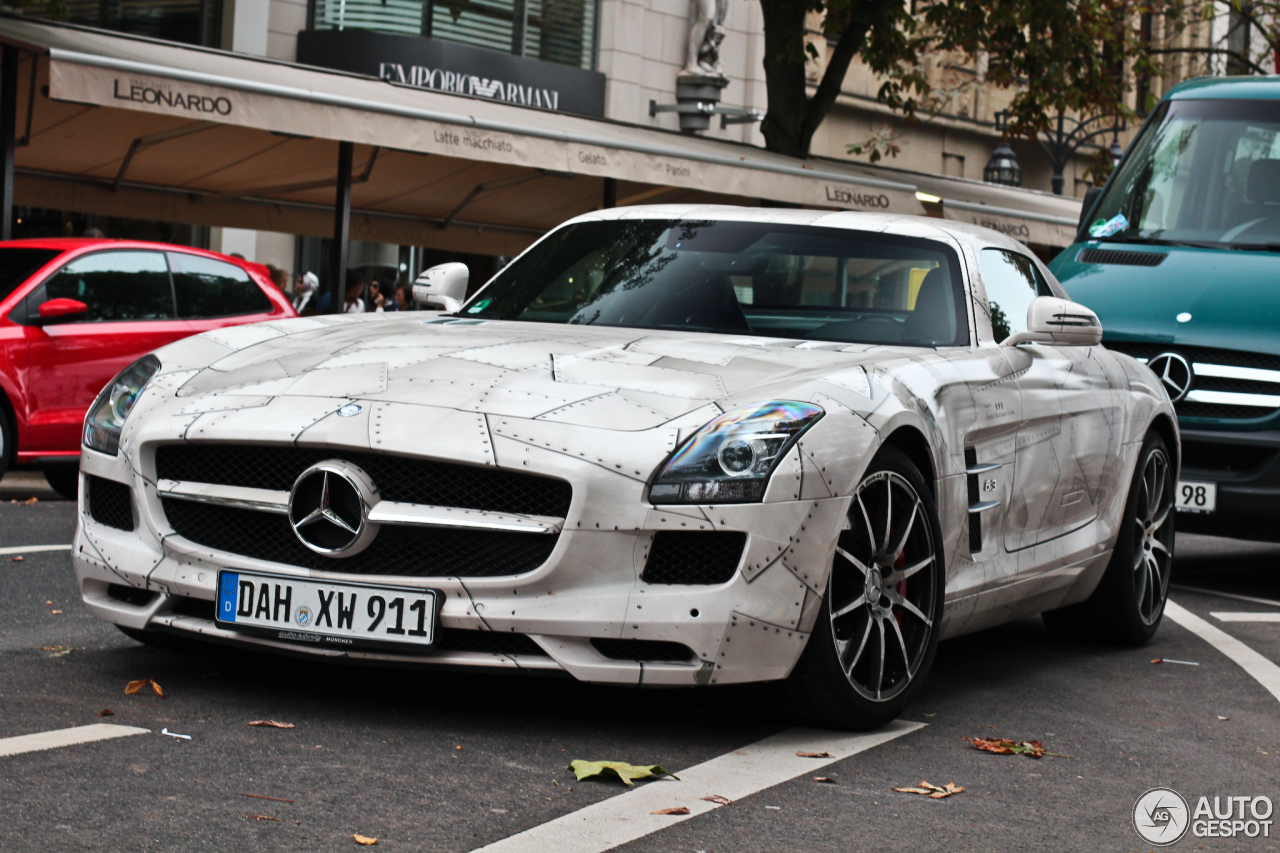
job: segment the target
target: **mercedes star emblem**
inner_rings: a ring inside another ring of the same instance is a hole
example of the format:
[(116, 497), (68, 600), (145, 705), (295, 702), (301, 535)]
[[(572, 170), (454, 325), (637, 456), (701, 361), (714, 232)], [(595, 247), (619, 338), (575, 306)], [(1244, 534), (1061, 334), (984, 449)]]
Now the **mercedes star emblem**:
[(348, 557), (360, 552), (372, 542), (379, 526), (368, 521), (368, 511), (378, 500), (378, 492), (367, 474), (360, 468), (340, 460), (328, 460), (311, 466), (298, 477), (291, 491), (288, 510), (289, 522), (298, 540), (312, 551), (332, 557)]
[(1184, 357), (1176, 353), (1162, 353), (1149, 360), (1148, 366), (1160, 379), (1167, 391), (1172, 403), (1178, 403), (1186, 397), (1191, 387), (1193, 373), (1190, 365)]

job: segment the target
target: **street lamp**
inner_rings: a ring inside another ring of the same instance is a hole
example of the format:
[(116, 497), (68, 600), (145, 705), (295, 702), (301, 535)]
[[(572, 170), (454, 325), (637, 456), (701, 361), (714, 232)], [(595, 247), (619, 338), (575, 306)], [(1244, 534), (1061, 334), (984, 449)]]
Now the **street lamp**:
[(1002, 139), (983, 170), (983, 181), (1005, 186), (1020, 187), (1022, 182), (1022, 170), (1015, 154), (1009, 146), (1007, 141)]
[[(1047, 156), (1053, 169), (1052, 188), (1054, 194), (1063, 195), (1065, 182), (1064, 174), (1067, 164), (1079, 148), (1094, 138), (1109, 133), (1113, 135), (1113, 142), (1108, 152), (1117, 164), (1123, 152), (1118, 143), (1118, 134), (1127, 129), (1123, 119), (1112, 116), (1096, 116), (1082, 121), (1059, 113), (1056, 118), (1056, 129), (1036, 139)], [(1007, 109), (994, 113), (996, 131), (1003, 134), (1007, 128), (1009, 113)], [(1110, 120), (1111, 125), (1089, 130), (1091, 126)], [(1072, 125), (1071, 131), (1067, 131), (1067, 122)]]

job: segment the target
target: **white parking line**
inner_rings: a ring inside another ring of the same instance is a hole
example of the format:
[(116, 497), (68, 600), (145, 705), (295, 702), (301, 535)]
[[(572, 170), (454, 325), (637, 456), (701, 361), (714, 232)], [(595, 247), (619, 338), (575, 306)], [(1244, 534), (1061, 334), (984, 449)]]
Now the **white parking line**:
[(150, 733), (149, 729), (109, 724), (92, 724), (83, 726), (18, 736), (0, 739), (0, 757), (8, 756), (121, 737)]
[(0, 548), (0, 555), (21, 554), (49, 551), (70, 551), (73, 545), (67, 544), (65, 545), (37, 545), (21, 547), (8, 547)]
[(1220, 621), (1229, 622), (1280, 622), (1280, 613), (1276, 612), (1211, 612), (1211, 616)]
[(1200, 637), (1240, 666), (1280, 701), (1280, 667), (1251, 648), (1172, 601), (1168, 599), (1164, 612), (1171, 620)]
[[(478, 849), (475, 853), (541, 853), (550, 849), (560, 853), (600, 853), (722, 806), (699, 798), (716, 795), (737, 800), (877, 746), (924, 727), (923, 723), (896, 721), (873, 733), (856, 734), (795, 728), (679, 772), (680, 781), (667, 779), (646, 783), (629, 792), (605, 800)], [(688, 816), (652, 815), (654, 810), (682, 806), (691, 810)], [(828, 752), (832, 757), (820, 759), (797, 757), (797, 751)]]

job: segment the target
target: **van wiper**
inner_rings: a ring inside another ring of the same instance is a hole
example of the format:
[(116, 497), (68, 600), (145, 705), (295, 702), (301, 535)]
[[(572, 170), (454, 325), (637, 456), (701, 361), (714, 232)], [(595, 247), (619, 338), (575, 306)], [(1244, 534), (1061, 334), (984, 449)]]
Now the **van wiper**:
[(1269, 243), (1234, 243), (1230, 244), (1230, 248), (1234, 250), (1280, 252), (1280, 242), (1271, 242)]
[(1114, 236), (1103, 238), (1095, 238), (1102, 242), (1113, 242), (1146, 245), (1181, 247), (1209, 248), (1218, 249), (1224, 248), (1226, 244), (1206, 241), (1198, 241), (1176, 240), (1137, 236), (1127, 236), (1121, 237)]

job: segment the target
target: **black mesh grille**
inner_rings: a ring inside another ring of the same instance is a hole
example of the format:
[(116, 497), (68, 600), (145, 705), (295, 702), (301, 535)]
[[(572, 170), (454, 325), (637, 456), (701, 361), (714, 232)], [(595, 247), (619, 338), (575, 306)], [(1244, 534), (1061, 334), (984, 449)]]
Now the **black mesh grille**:
[(969, 546), (971, 554), (977, 553), (982, 550), (982, 536), (981, 513), (970, 513), (968, 517), (969, 519)]
[(1219, 443), (1188, 440), (1182, 440), (1182, 468), (1238, 473), (1251, 472), (1270, 462), (1276, 455), (1275, 448), (1231, 443)]
[(553, 535), (451, 530), (384, 525), (369, 547), (355, 556), (336, 560), (313, 552), (298, 541), (285, 516), (243, 509), (217, 506), (174, 499), (162, 499), (163, 509), (175, 533), (193, 542), (212, 549), (293, 566), (338, 573), (397, 575), (415, 577), (493, 577), (515, 575), (534, 570), (548, 559), (559, 536)]
[(605, 657), (616, 660), (637, 661), (676, 661), (683, 662), (691, 660), (694, 656), (693, 650), (683, 644), (667, 641), (593, 638), (590, 643)]
[(741, 532), (705, 531), (659, 531), (655, 536), (641, 580), (653, 584), (718, 584), (726, 582), (732, 578), (739, 564), (745, 544), (746, 534)]
[[(477, 652), (497, 654), (547, 656), (546, 652), (528, 636), (521, 634), (462, 629), (441, 628), (436, 631), (435, 651)], [(215, 621), (214, 601), (174, 595), (170, 601), (170, 612)]]
[(1175, 405), (1178, 414), (1187, 417), (1196, 417), (1230, 419), (1246, 420), (1266, 417), (1275, 413), (1278, 409), (1265, 407), (1230, 405), (1226, 404), (1189, 401), (1184, 401)]
[(210, 444), (162, 445), (156, 451), (156, 466), (158, 478), (285, 491), (290, 490), (298, 476), (309, 466), (327, 459), (341, 458), (362, 468), (373, 479), (383, 500), (514, 513), (563, 517), (568, 514), (572, 493), (569, 482), (517, 472), (381, 454), (278, 446)]
[(1167, 257), (1167, 253), (1112, 250), (1086, 248), (1078, 253), (1076, 260), (1082, 263), (1126, 265), (1153, 267), (1160, 265)]
[[(969, 546), (971, 554), (982, 550), (981, 513), (970, 513), (968, 517), (969, 533)], [(968, 474), (967, 479), (968, 500), (970, 505), (978, 504), (980, 499), (978, 474)], [(976, 449), (972, 447), (966, 447), (964, 452), (966, 468), (971, 468), (977, 465)]]
[(121, 530), (130, 531), (134, 530), (134, 523), (131, 488), (118, 482), (90, 475), (87, 479), (89, 511), (96, 522)]
[(158, 594), (148, 590), (117, 584), (109, 584), (107, 591), (108, 598), (137, 607), (142, 607), (151, 603)]

